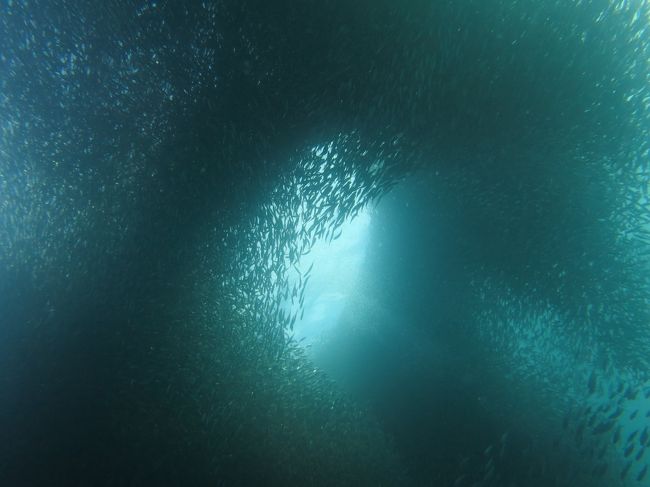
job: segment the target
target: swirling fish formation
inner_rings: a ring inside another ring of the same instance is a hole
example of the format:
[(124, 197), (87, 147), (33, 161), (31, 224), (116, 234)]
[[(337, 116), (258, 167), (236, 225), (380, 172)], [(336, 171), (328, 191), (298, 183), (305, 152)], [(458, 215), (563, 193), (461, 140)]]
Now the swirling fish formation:
[[(317, 240), (338, 238), (342, 223), (377, 201), (407, 176), (430, 178), (447, 217), (455, 223), (456, 280), (465, 284), (445, 310), (479, 339), (485, 363), (515, 383), (512, 396), (533, 386), (549, 400), (548, 415), (528, 432), (505, 432), (479, 454), (460, 459), (455, 471), (430, 481), (460, 485), (642, 485), (648, 482), (646, 411), (634, 402), (647, 395), (649, 362), (650, 116), (648, 1), (642, 0), (525, 0), (272, 2), (264, 0), (186, 2), (112, 1), (90, 4), (60, 0), (41, 5), (11, 0), (0, 6), (0, 383), (4, 393), (0, 406), (0, 480), (7, 485), (146, 485), (399, 485), (409, 480), (394, 448), (378, 424), (308, 361), (290, 335), (308, 291), (310, 272), (295, 265)], [(546, 406), (491, 403), (486, 409), (530, 417)], [(548, 446), (536, 441), (534, 431), (551, 430), (555, 420), (560, 441)]]

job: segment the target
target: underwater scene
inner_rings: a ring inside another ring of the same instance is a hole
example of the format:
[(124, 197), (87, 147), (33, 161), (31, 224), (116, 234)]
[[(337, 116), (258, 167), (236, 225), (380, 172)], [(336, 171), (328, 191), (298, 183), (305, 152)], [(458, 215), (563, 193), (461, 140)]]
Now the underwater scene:
[(0, 0), (0, 487), (62, 486), (649, 487), (650, 479), (650, 0)]

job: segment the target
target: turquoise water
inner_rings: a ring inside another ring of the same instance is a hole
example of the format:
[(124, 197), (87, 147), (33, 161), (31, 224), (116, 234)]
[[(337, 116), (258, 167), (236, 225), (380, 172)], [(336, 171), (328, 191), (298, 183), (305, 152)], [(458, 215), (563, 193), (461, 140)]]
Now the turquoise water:
[(522, 0), (302, 1), (267, 0), (52, 2), (0, 1), (0, 485), (123, 485), (592, 486), (650, 486), (650, 354), (649, 249), (650, 9), (646, 0)]

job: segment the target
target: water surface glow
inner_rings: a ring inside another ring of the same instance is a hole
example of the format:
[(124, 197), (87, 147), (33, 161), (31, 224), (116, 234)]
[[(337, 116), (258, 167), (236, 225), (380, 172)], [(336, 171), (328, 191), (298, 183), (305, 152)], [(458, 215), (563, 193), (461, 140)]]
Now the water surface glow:
[(297, 266), (300, 272), (304, 274), (311, 268), (309, 281), (305, 290), (304, 311), (294, 324), (294, 338), (306, 347), (321, 341), (337, 324), (348, 299), (354, 291), (357, 284), (360, 270), (365, 258), (371, 221), (371, 211), (367, 209), (360, 212), (357, 217), (342, 224), (339, 237), (330, 241), (323, 239), (316, 242), (309, 253), (301, 257)]

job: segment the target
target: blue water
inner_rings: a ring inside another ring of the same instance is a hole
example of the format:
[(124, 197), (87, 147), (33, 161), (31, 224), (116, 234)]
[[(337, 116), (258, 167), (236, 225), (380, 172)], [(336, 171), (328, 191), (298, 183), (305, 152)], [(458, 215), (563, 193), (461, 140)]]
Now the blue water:
[(0, 486), (95, 485), (297, 485), (512, 487), (650, 485), (650, 372), (650, 288), (649, 3), (645, 0), (479, 0), (347, 1), (217, 0), (198, 2), (112, 0), (100, 2), (10, 0), (0, 4)]

